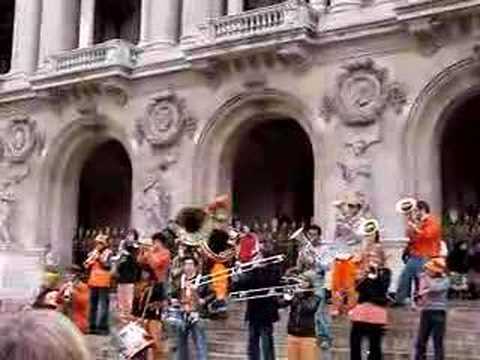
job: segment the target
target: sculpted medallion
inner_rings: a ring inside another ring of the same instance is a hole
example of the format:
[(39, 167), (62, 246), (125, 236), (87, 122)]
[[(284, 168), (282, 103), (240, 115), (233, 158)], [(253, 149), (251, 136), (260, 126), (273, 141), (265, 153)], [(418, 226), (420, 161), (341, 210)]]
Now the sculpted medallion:
[(367, 125), (372, 123), (379, 119), (382, 114), (387, 102), (387, 93), (385, 85), (386, 75), (386, 70), (377, 68), (371, 59), (362, 61), (351, 64), (344, 67), (345, 72), (339, 76), (337, 84), (337, 97), (336, 106), (339, 114), (344, 122), (349, 125)]
[(27, 118), (23, 119), (17, 119), (11, 120), (4, 137), (4, 151), (6, 160), (12, 163), (22, 163), (26, 161), (32, 153), (39, 140), (35, 122)]
[(168, 146), (172, 145), (178, 141), (184, 132), (192, 129), (192, 121), (187, 114), (184, 100), (179, 98), (170, 90), (153, 98), (150, 102), (147, 107), (145, 116), (140, 119), (137, 124), (137, 129), (140, 139), (144, 139), (153, 146)]

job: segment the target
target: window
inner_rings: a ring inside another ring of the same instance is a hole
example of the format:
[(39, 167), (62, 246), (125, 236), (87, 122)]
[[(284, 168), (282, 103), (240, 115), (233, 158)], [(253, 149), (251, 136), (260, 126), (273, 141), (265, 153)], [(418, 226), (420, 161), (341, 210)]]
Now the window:
[(244, 5), (244, 10), (246, 11), (262, 7), (270, 6), (284, 2), (286, 0), (245, 0)]
[(97, 0), (95, 11), (95, 26), (94, 43), (101, 43), (113, 39), (122, 39), (134, 43), (138, 43), (140, 34), (141, 14), (141, 0)]
[(9, 72), (11, 65), (13, 34), (14, 21), (15, 1), (13, 0), (8, 1), (2, 0), (0, 3), (0, 74)]

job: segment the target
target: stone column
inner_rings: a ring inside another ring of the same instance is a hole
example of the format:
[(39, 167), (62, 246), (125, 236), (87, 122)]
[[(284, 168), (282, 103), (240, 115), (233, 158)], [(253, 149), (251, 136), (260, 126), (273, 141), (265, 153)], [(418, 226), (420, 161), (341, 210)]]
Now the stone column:
[(78, 25), (78, 20), (79, 4), (78, 0), (44, 0), (42, 9), (40, 39), (40, 46), (39, 65), (41, 66), (48, 57), (59, 52), (76, 48), (78, 44), (78, 35), (77, 31)]
[(243, 12), (244, 6), (244, 0), (228, 0), (228, 4), (227, 13), (229, 15), (233, 15), (238, 14)]
[(182, 29), (181, 42), (186, 43), (193, 41), (198, 31), (197, 27), (201, 24), (206, 22), (210, 18), (222, 16), (223, 6), (222, 0), (186, 0), (183, 2)]
[(176, 45), (178, 38), (178, 28), (180, 20), (180, 2), (177, 0), (164, 0), (160, 1), (156, 0), (142, 0), (141, 41), (142, 44), (151, 43), (160, 47), (166, 47)]
[(12, 61), (11, 72), (28, 74), (36, 71), (39, 43), (39, 38), (41, 11), (41, 0), (15, 0), (15, 17), (12, 53)]
[(326, 8), (327, 1), (325, 0), (311, 0), (310, 3), (311, 6), (315, 9), (321, 12), (325, 12)]
[(336, 12), (340, 12), (357, 9), (361, 8), (362, 0), (332, 0), (331, 5), (331, 11), (332, 13)]
[(94, 40), (95, 18), (95, 0), (81, 0), (80, 13), (79, 41), (79, 48), (88, 47), (94, 44)]

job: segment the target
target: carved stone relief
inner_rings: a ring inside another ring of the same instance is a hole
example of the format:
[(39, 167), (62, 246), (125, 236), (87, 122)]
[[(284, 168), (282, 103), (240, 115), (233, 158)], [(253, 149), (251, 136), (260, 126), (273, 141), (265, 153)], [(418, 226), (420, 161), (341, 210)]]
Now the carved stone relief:
[(339, 116), (345, 126), (367, 126), (378, 122), (382, 117), (388, 105), (392, 106), (396, 113), (400, 113), (406, 101), (405, 91), (400, 84), (395, 82), (389, 84), (388, 77), (388, 71), (377, 66), (372, 59), (367, 59), (354, 62), (343, 67), (343, 72), (337, 77), (337, 81), (334, 98), (324, 97), (321, 110), (323, 114), (328, 120), (335, 114)]
[(168, 147), (178, 143), (183, 134), (187, 134), (192, 139), (196, 129), (196, 121), (188, 115), (186, 107), (185, 100), (180, 98), (172, 91), (169, 90), (152, 98), (147, 107), (145, 115), (137, 121), (137, 138), (141, 144), (145, 139), (152, 147)]
[(369, 207), (363, 193), (347, 191), (340, 194), (339, 199), (334, 204), (336, 210), (335, 227), (334, 238), (336, 243), (342, 245), (354, 246), (359, 244), (363, 237), (359, 232), (360, 225), (364, 219), (369, 217)]
[(147, 179), (141, 189), (138, 199), (137, 208), (141, 211), (144, 222), (144, 232), (149, 236), (165, 228), (171, 215), (172, 207), (172, 197), (168, 187), (167, 175), (172, 165), (176, 163), (176, 157), (166, 155), (161, 162), (157, 164), (154, 168), (147, 172)]
[(390, 107), (395, 114), (400, 115), (407, 100), (405, 92), (401, 84), (389, 81), (387, 70), (376, 65), (371, 58), (351, 63), (343, 67), (343, 71), (337, 78), (334, 97), (324, 97), (321, 107), (322, 114), (328, 121), (337, 120), (340, 142), (340, 154), (337, 165), (340, 182), (339, 187), (339, 192), (346, 191), (353, 192), (362, 198), (362, 208), (369, 209), (373, 169), (373, 157), (375, 153), (375, 146), (381, 142), (381, 124), (386, 110)]
[(15, 215), (15, 207), (17, 200), (15, 188), (19, 184), (30, 174), (30, 169), (29, 160), (35, 151), (41, 152), (44, 142), (43, 137), (37, 127), (36, 122), (20, 112), (13, 112), (7, 117), (6, 124), (0, 135), (0, 147), (1, 151), (0, 164), (0, 245), (3, 248), (10, 246), (14, 243), (14, 237), (11, 232)]

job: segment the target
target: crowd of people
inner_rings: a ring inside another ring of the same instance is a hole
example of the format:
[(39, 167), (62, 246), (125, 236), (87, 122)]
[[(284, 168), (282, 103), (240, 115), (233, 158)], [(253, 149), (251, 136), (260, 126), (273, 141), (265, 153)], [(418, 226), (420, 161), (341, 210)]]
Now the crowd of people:
[[(228, 198), (219, 198), (205, 208), (184, 208), (168, 227), (147, 238), (140, 238), (138, 232), (132, 229), (124, 233), (116, 249), (111, 245), (116, 243), (111, 232), (97, 232), (93, 240), (93, 248), (85, 255), (80, 264), (70, 268), (63, 280), (59, 277), (55, 256), (46, 252), (46, 280), (32, 307), (47, 309), (65, 314), (83, 333), (114, 336), (123, 355), (127, 358), (201, 360), (208, 358), (205, 318), (215, 320), (227, 317), (230, 304), (236, 301), (246, 301), (245, 320), (248, 324), (247, 354), (250, 360), (275, 360), (274, 325), (279, 319), (279, 309), (288, 308), (288, 359), (299, 360), (318, 359), (322, 350), (331, 349), (334, 340), (331, 329), (332, 317), (345, 316), (351, 319), (350, 347), (352, 360), (363, 359), (362, 340), (369, 339), (369, 360), (382, 360), (382, 339), (387, 329), (389, 308), (411, 304), (421, 311), (414, 360), (424, 360), (429, 337), (433, 337), (436, 360), (444, 359), (443, 339), (446, 327), (447, 296), (450, 286), (447, 268), (447, 256), (442, 250), (442, 231), (440, 221), (430, 214), (429, 204), (424, 201), (416, 201), (411, 210), (405, 211), (407, 234), (410, 240), (404, 254), (405, 265), (394, 298), (389, 295), (392, 272), (388, 265), (380, 234), (380, 226), (375, 219), (364, 219), (357, 230), (358, 244), (322, 243), (322, 229), (316, 224), (298, 224), (274, 218), (269, 224), (256, 221), (248, 226), (231, 217)], [(0, 341), (0, 358), (25, 359), (14, 355), (28, 350), (15, 350), (15, 338), (8, 347)], [(1, 321), (0, 334), (8, 332), (16, 325)], [(113, 308), (110, 303), (113, 293), (117, 301)], [(189, 350), (190, 338), (194, 342), (194, 351)], [(354, 209), (358, 203), (346, 204)]]

